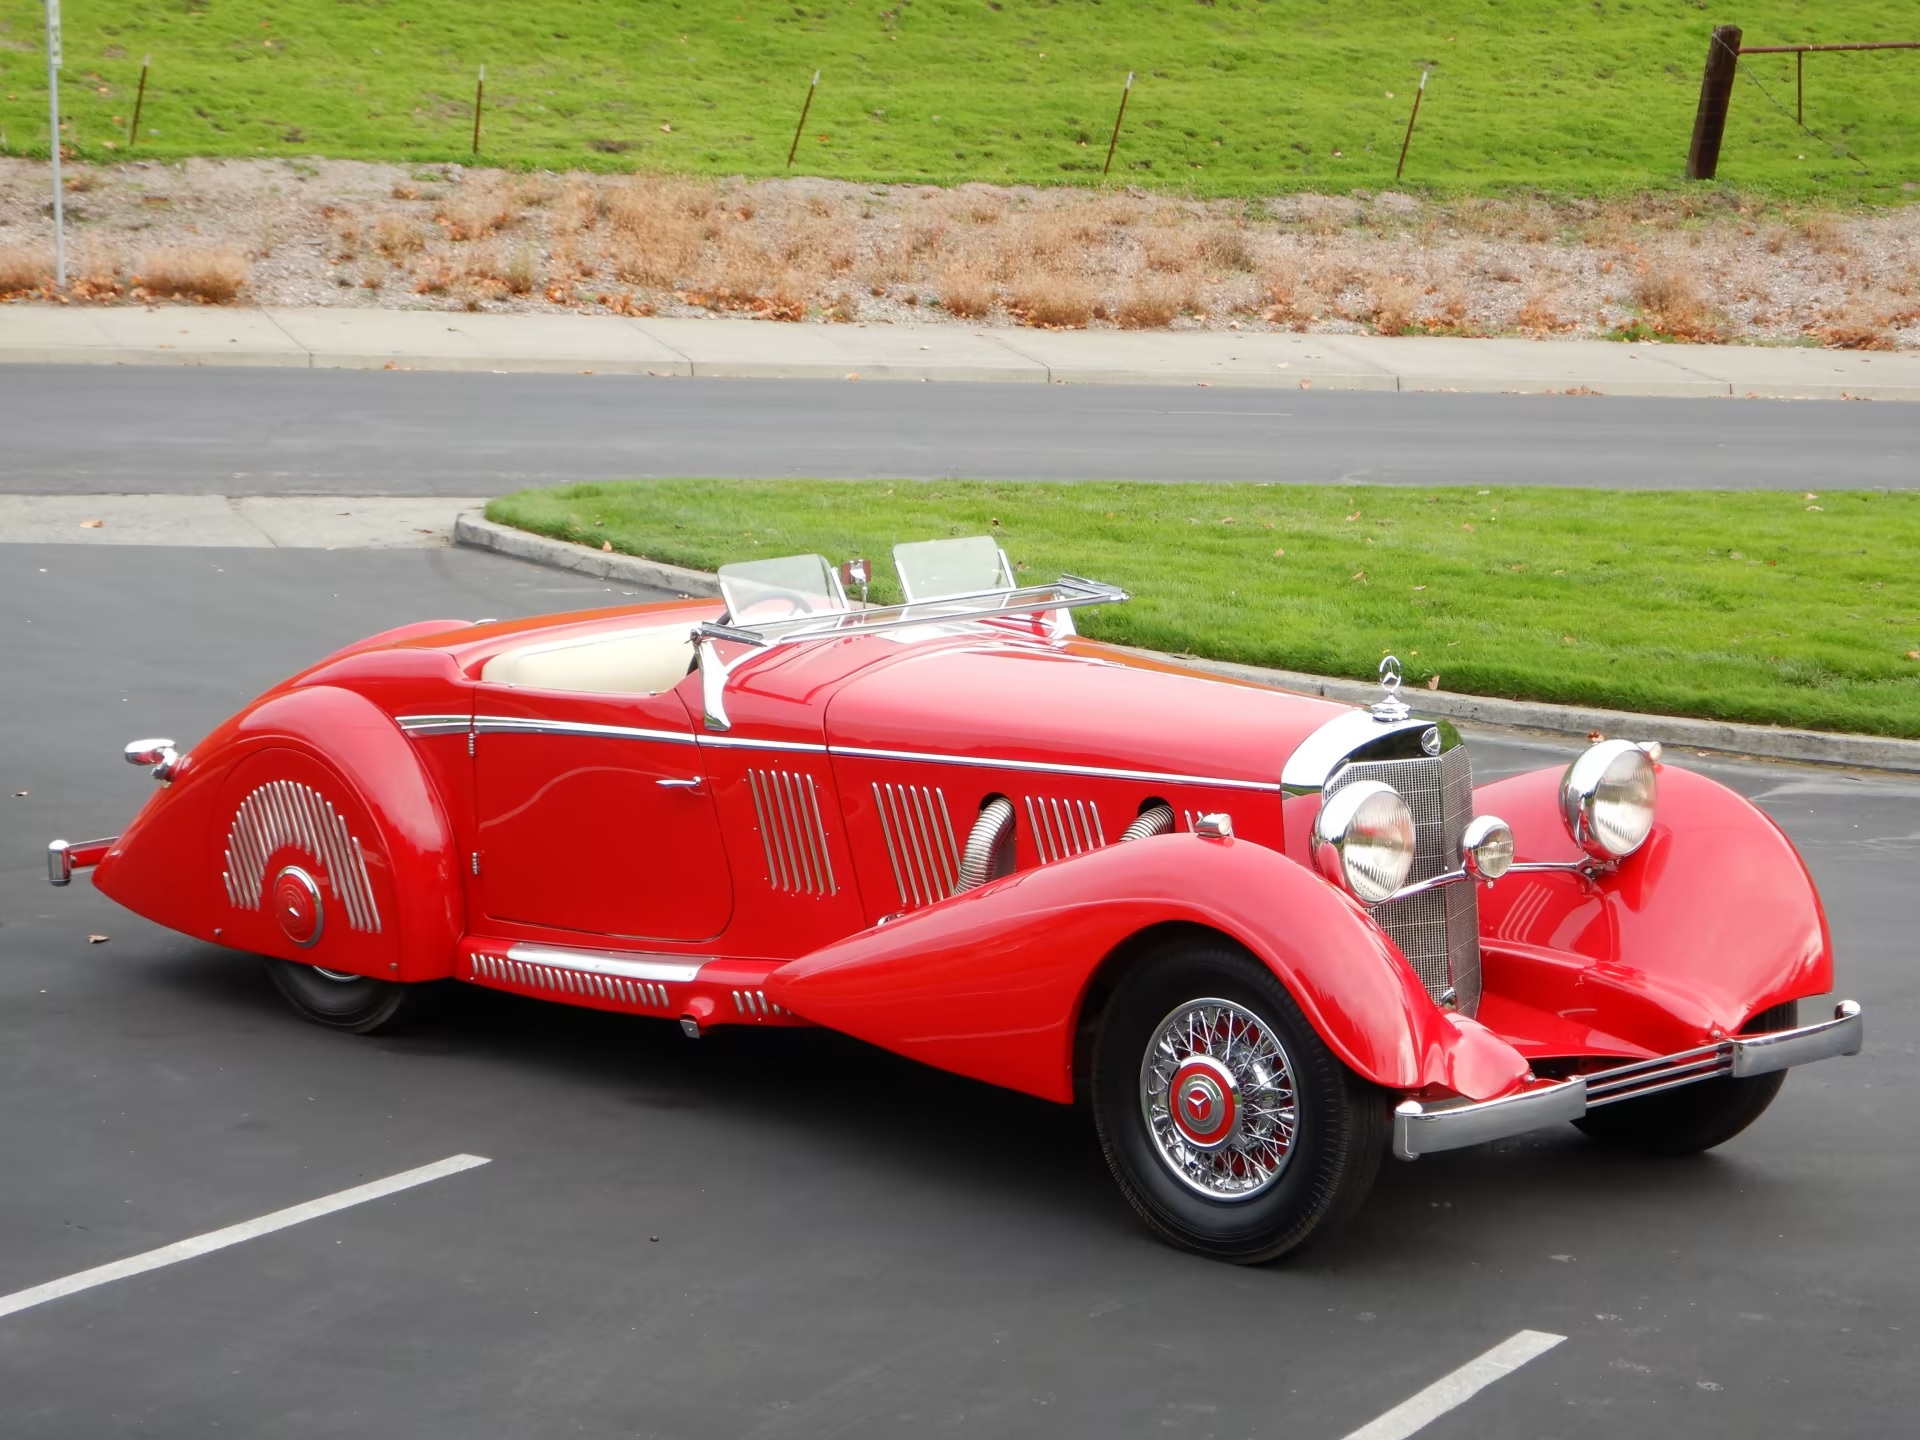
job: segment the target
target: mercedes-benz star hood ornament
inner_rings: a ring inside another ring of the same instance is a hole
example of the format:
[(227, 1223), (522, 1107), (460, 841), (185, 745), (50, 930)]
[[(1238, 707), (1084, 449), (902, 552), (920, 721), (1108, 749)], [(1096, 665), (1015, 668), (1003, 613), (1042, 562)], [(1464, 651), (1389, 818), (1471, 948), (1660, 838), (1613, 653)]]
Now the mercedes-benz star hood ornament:
[(1388, 655), (1381, 661), (1378, 672), (1380, 683), (1385, 693), (1383, 698), (1370, 707), (1370, 712), (1374, 719), (1386, 723), (1408, 719), (1411, 713), (1409, 706), (1400, 699), (1399, 692), (1402, 681), (1401, 665), (1396, 656)]

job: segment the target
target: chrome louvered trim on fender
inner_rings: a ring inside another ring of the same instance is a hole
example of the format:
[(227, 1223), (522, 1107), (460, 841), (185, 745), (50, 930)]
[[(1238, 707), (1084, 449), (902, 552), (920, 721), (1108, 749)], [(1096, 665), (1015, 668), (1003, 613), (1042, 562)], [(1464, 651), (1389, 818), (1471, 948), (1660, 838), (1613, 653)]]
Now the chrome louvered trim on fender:
[(767, 1000), (764, 991), (755, 989), (730, 991), (736, 1013), (758, 1018), (783, 1017), (790, 1013), (782, 1007)]
[(282, 848), (298, 848), (324, 872), (353, 930), (379, 934), (382, 928), (363, 848), (335, 807), (313, 788), (295, 781), (279, 780), (261, 785), (242, 801), (230, 825), (223, 878), (230, 902), (239, 909), (259, 910), (272, 856)]
[(767, 867), (768, 880), (773, 889), (787, 893), (833, 896), (838, 889), (830, 858), (830, 846), (818, 797), (818, 787), (810, 775), (794, 771), (750, 769), (746, 772)]
[(1106, 842), (1097, 805), (1082, 801), (1028, 795), (1025, 801), (1030, 826), (1042, 864), (1105, 847)]
[(960, 850), (943, 790), (938, 787), (874, 782), (872, 788), (876, 810), (903, 910), (923, 907), (954, 893), (959, 880)]

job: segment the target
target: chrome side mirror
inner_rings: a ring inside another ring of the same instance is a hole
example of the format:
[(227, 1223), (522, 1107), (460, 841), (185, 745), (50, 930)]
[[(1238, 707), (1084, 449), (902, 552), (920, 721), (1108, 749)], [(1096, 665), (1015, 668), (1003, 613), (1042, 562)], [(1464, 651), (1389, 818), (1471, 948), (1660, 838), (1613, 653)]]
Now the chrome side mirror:
[(866, 605), (871, 576), (870, 561), (862, 556), (844, 561), (839, 567), (839, 575), (843, 590), (858, 588), (861, 606)]

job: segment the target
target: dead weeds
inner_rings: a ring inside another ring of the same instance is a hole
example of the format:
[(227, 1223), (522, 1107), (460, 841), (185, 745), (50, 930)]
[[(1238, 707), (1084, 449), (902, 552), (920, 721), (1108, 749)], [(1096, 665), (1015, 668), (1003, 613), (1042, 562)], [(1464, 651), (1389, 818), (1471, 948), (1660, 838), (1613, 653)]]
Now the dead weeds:
[[(283, 164), (265, 161), (84, 169), (88, 233), (100, 250), (73, 296), (112, 301), (161, 281), (169, 294), (208, 300), (226, 294), (278, 305), (419, 305), (539, 311), (710, 312), (865, 323), (1004, 323), (1501, 335), (1589, 334), (1684, 340), (1735, 338), (1858, 346), (1920, 346), (1920, 206), (1862, 215), (1810, 213), (1750, 198), (1690, 195), (1563, 201), (1535, 198), (1434, 201), (1403, 194), (1291, 195), (1257, 203), (1190, 199), (1114, 190), (858, 185), (808, 178), (750, 181), (654, 175), (537, 175), (324, 162), (321, 175), (289, 182)], [(31, 187), (0, 185), (0, 295), (31, 296), (48, 285), (43, 219), (21, 196)], [(155, 265), (161, 253), (227, 250), (252, 259), (223, 267)], [(27, 163), (0, 158), (1, 183)], [(113, 257), (145, 252), (137, 269)]]
[(140, 290), (154, 297), (189, 299), (208, 304), (230, 304), (249, 283), (251, 267), (247, 257), (237, 246), (179, 247), (157, 249), (144, 255), (132, 283)]

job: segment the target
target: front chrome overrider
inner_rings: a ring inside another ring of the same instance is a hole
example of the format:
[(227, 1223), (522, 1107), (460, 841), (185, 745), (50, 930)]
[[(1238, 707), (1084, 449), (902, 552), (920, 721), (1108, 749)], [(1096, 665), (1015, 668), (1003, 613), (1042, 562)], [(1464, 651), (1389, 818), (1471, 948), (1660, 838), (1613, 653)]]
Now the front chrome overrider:
[(1149, 1041), (1140, 1071), (1141, 1105), (1149, 1136), (1161, 1161), (1183, 1185), (1212, 1200), (1240, 1201), (1261, 1193), (1281, 1175), (1291, 1154), (1297, 1129), (1299, 1102), (1287, 1053), (1265, 1021), (1248, 1009), (1222, 998), (1186, 1001), (1162, 1020)]
[(1458, 1099), (1401, 1102), (1395, 1113), (1393, 1153), (1401, 1159), (1487, 1142), (1581, 1117), (1592, 1109), (1714, 1079), (1759, 1076), (1821, 1059), (1857, 1054), (1863, 1045), (1864, 1024), (1860, 1005), (1850, 1000), (1837, 1004), (1833, 1019), (1782, 1031), (1744, 1034), (1670, 1055), (1628, 1063), (1555, 1082), (1541, 1083), (1507, 1096), (1480, 1102)]

